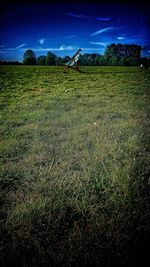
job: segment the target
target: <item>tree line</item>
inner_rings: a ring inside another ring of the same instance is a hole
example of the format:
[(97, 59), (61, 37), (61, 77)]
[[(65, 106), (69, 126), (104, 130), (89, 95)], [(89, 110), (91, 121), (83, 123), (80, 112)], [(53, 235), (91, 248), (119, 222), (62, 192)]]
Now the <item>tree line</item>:
[(22, 63), (17, 61), (0, 61), (0, 65), (22, 65)]
[[(122, 44), (111, 44), (107, 46), (105, 50), (104, 55), (101, 55), (97, 53), (91, 53), (93, 54), (86, 53), (81, 55), (79, 60), (79, 64), (82, 66), (105, 66), (109, 65), (120, 66), (137, 66), (141, 64), (146, 65), (144, 66), (150, 65), (150, 59), (141, 57), (141, 53), (142, 47), (138, 45)], [(61, 57), (56, 56), (55, 54), (49, 51), (46, 56), (41, 55), (43, 56), (36, 57), (35, 53), (31, 50), (27, 50), (24, 54), (23, 59), (23, 64), (28, 65), (40, 65), (55, 66), (59, 66), (63, 65), (69, 61), (70, 57), (69, 56)]]
[[(93, 53), (91, 54), (87, 53), (80, 55), (79, 62), (80, 66), (138, 66), (142, 64), (143, 66), (148, 67), (150, 66), (150, 58), (142, 57), (141, 56), (142, 47), (138, 45), (132, 44), (134, 45), (126, 44), (111, 44), (107, 46), (105, 50), (104, 55), (100, 55), (99, 53)], [(68, 56), (60, 57), (49, 51), (46, 55), (42, 55), (37, 57), (33, 50), (26, 50), (23, 56), (23, 64), (26, 65), (31, 65), (52, 66), (61, 66), (68, 62), (71, 58)], [(0, 64), (13, 64), (17, 65), (22, 63), (12, 62), (0, 62)]]

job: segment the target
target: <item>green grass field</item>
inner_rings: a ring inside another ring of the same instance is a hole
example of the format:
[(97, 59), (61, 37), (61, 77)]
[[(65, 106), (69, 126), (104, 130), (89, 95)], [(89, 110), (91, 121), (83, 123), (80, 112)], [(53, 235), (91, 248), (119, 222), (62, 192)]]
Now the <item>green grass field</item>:
[(148, 266), (148, 250), (150, 227), (150, 209), (149, 204), (150, 174), (149, 168), (150, 156), (150, 123), (149, 114), (150, 71), (132, 67), (82, 67), (83, 73), (78, 73), (71, 70), (67, 74), (63, 74), (63, 67), (13, 66), (1, 66), (1, 190), (0, 194), (1, 206), (1, 266), (32, 267), (75, 267), (84, 266), (88, 267), (121, 266)]

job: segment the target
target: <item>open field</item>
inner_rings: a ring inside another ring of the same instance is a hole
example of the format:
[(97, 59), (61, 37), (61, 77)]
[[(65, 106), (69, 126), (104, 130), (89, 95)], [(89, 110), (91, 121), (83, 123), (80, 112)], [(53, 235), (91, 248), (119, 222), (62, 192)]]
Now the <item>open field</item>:
[(86, 266), (90, 267), (123, 266), (148, 266), (148, 251), (150, 228), (150, 208), (149, 204), (150, 174), (149, 166), (150, 160), (150, 121), (149, 114), (150, 71), (133, 67), (82, 67), (83, 73), (70, 72), (64, 75), (62, 67), (56, 67), (2, 66), (0, 70), (1, 74), (1, 188), (0, 196), (1, 206), (1, 266), (32, 267), (80, 267)]

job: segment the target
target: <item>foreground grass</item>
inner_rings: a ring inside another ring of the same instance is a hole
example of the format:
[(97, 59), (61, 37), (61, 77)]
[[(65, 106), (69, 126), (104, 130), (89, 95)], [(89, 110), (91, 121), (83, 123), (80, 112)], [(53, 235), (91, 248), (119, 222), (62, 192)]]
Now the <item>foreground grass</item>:
[(70, 72), (64, 75), (62, 67), (38, 67), (9, 66), (1, 68), (1, 150), (2, 154), (1, 175), (1, 193), (0, 198), (2, 206), (1, 213), (1, 265), (28, 266), (61, 266), (65, 267), (74, 266), (111, 266), (115, 264), (122, 266), (136, 266), (138, 262), (143, 266), (148, 263), (149, 206), (148, 197), (150, 180), (149, 163), (150, 156), (149, 151), (149, 95), (150, 74), (148, 70), (141, 70), (137, 68), (117, 67), (82, 67), (83, 73)]

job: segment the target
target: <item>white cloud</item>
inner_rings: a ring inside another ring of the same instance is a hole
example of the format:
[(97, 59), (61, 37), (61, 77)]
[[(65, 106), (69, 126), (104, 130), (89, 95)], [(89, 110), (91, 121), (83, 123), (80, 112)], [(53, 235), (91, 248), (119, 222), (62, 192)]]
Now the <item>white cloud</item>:
[(63, 45), (61, 46), (60, 46), (59, 50), (62, 51), (69, 50), (73, 50), (75, 48), (73, 46), (69, 46)]
[(22, 47), (24, 51), (25, 48), (23, 47), (27, 45), (26, 44), (22, 44), (20, 45), (16, 46), (18, 47), (8, 48), (4, 48), (3, 51), (17, 51), (18, 49), (22, 49)]
[[(59, 52), (64, 51), (73, 51), (78, 49), (78, 47), (77, 46), (73, 46), (69, 45), (70, 46), (65, 45), (61, 45), (61, 46), (57, 48), (58, 47), (49, 47), (45, 48), (41, 47), (33, 48), (35, 47), (31, 48), (29, 48), (36, 52), (42, 52), (46, 51), (44, 52), (51, 51), (59, 51), (57, 52), (61, 51)], [(104, 48), (96, 48), (94, 47), (95, 48), (88, 47), (90, 48), (86, 47), (83, 47), (85, 48), (81, 48), (81, 50), (86, 51), (90, 50), (93, 51), (99, 51), (103, 49)]]
[(97, 17), (91, 16), (87, 15), (89, 16), (81, 14), (70, 13), (66, 13), (67, 15), (75, 18), (81, 18), (85, 19), (90, 18), (95, 19), (101, 21), (109, 21), (112, 19), (109, 17)]
[(16, 51), (17, 50), (16, 46), (15, 48), (9, 48), (3, 49), (6, 51)]
[(122, 36), (116, 38), (119, 40), (124, 40), (126, 38), (124, 37), (120, 37)]
[(96, 45), (106, 46), (106, 44), (102, 42), (92, 42), (92, 41), (88, 43)]
[(21, 48), (25, 46), (26, 46), (26, 44), (23, 44), (19, 45), (15, 48), (17, 49)]
[(46, 47), (48, 48), (39, 47), (35, 48), (37, 47), (33, 48), (30, 48), (35, 51), (40, 51), (38, 52), (43, 51), (71, 51), (77, 48), (74, 46), (68, 45), (70, 46), (64, 45), (59, 46), (61, 47)]
[(77, 34), (75, 34), (73, 35), (67, 36), (64, 38), (69, 39), (77, 37)]
[(96, 47), (92, 48), (91, 47), (89, 48), (85, 47), (87, 48), (81, 48), (81, 50), (85, 51), (90, 50), (88, 51), (93, 51), (97, 50), (100, 51), (100, 48), (94, 48)]
[(94, 36), (107, 31), (110, 30), (114, 29), (114, 27), (106, 27), (108, 28), (104, 28), (97, 31), (91, 34), (91, 36)]
[(68, 13), (67, 14), (67, 15), (72, 17), (79, 18), (90, 18), (90, 16), (87, 16), (82, 14)]
[(44, 44), (45, 40), (46, 39), (42, 38), (37, 41), (42, 45)]
[(109, 17), (97, 17), (94, 19), (98, 20), (103, 21), (110, 21), (112, 19)]
[(24, 48), (25, 44), (23, 44), (16, 47), (12, 48), (6, 48), (2, 50), (5, 51), (17, 51), (19, 47), (20, 48), (23, 48), (20, 50), (24, 51), (30, 49), (36, 52), (37, 50), (37, 52), (44, 51), (71, 51), (77, 49), (78, 47), (70, 45), (64, 45), (64, 44), (59, 47), (49, 47), (45, 48), (41, 47), (31, 47), (27, 48), (29, 47)]

